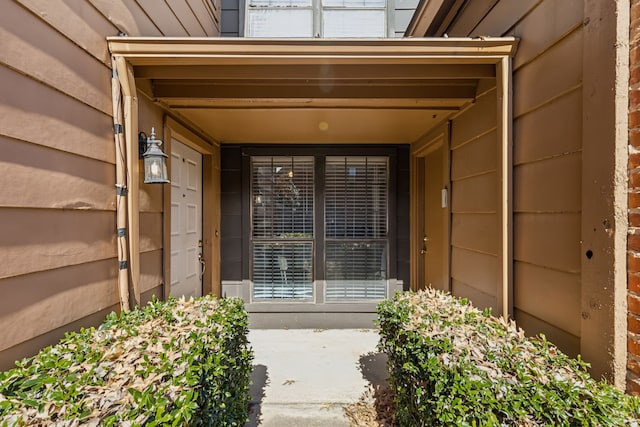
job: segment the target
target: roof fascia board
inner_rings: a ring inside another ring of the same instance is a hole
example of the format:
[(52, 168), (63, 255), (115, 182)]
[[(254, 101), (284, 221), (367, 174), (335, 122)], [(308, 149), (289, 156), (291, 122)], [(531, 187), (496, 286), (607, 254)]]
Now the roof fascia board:
[(141, 38), (125, 37), (109, 37), (108, 42), (112, 55), (125, 57), (133, 65), (182, 65), (250, 63), (259, 64), (312, 63), (433, 63), (468, 64), (497, 63), (504, 57), (514, 55), (518, 40), (512, 37), (488, 38), (430, 38), (355, 40), (275, 39), (244, 39), (145, 37)]

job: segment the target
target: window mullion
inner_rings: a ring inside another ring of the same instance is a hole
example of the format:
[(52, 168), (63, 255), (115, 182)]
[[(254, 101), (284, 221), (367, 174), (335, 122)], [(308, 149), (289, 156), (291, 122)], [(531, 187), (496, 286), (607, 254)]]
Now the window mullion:
[(313, 14), (313, 33), (316, 38), (320, 38), (324, 37), (322, 29), (323, 11), (322, 0), (312, 0)]

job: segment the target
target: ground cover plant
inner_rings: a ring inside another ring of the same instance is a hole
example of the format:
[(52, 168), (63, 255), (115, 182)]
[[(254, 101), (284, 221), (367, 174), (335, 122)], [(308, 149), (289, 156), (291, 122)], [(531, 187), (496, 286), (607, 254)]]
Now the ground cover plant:
[(543, 337), (527, 338), (513, 322), (491, 316), (489, 311), (480, 311), (465, 301), (439, 291), (430, 290), (397, 294), (394, 299), (382, 302), (378, 308), (381, 340), (378, 347), (389, 355), (390, 382), (396, 401), (396, 422), (404, 426), (638, 426), (640, 407), (637, 399), (622, 393), (606, 383), (593, 380), (587, 372), (588, 365), (583, 361), (566, 356)]
[(242, 300), (236, 299), (217, 299), (212, 296), (193, 300), (171, 299), (165, 302), (154, 300), (146, 306), (121, 315), (111, 314), (100, 327), (69, 334), (57, 345), (44, 349), (35, 357), (18, 362), (16, 368), (0, 373), (0, 426), (41, 425), (72, 426), (82, 425), (93, 426), (166, 426), (243, 426), (247, 418), (249, 377), (252, 367), (252, 354), (247, 343), (248, 323)]

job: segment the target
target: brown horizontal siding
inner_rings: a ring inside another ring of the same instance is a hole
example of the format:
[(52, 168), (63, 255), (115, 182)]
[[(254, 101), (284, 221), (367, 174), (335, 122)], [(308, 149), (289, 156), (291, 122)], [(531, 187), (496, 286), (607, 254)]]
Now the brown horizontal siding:
[(0, 257), (3, 261), (0, 265), (0, 278), (4, 278), (112, 258), (116, 256), (115, 237), (115, 214), (111, 211), (97, 211), (50, 209), (0, 208), (0, 222), (2, 230), (0, 237)]
[(522, 18), (533, 10), (543, 0), (520, 0), (516, 1), (498, 1), (493, 7), (475, 27), (468, 35), (475, 37), (480, 36), (498, 36), (511, 35), (515, 23), (521, 22)]
[(496, 308), (496, 291), (499, 278), (497, 254), (498, 250), (498, 217), (496, 213), (498, 200), (498, 188), (496, 179), (497, 145), (496, 119), (497, 115), (495, 83), (488, 83), (483, 88), (475, 103), (452, 120), (451, 127), (451, 263), (452, 291), (454, 295), (469, 298), (476, 306)]
[(498, 244), (497, 238), (498, 234), (498, 219), (496, 213), (454, 213), (452, 216), (452, 246), (455, 248), (461, 248), (480, 252), (497, 256)]
[(220, 15), (221, 7), (220, 0), (213, 1), (205, 0), (186, 0), (195, 16), (208, 36), (220, 36)]
[(168, 7), (176, 18), (181, 24), (189, 36), (200, 37), (205, 37), (207, 34), (201, 23), (196, 16), (187, 1), (183, 0), (165, 0)]
[[(558, 1), (554, 0), (543, 0), (520, 20), (514, 21), (514, 25), (511, 31), (503, 35), (512, 35), (520, 38), (518, 49), (514, 62), (514, 67), (518, 68), (522, 65), (531, 61), (539, 56), (552, 46), (582, 25), (584, 2), (579, 0)], [(582, 46), (566, 59), (581, 61)], [(504, 4), (511, 0), (502, 0)]]
[(91, 4), (109, 21), (118, 29), (118, 31), (130, 36), (160, 36), (165, 35), (159, 27), (145, 11), (143, 7), (135, 0), (85, 0)]
[(74, 331), (78, 331), (82, 328), (96, 326), (103, 322), (106, 316), (110, 313), (119, 310), (119, 305), (115, 305), (55, 329), (52, 329), (46, 333), (23, 342), (13, 347), (0, 351), (0, 370), (4, 370), (9, 369), (15, 366), (15, 361), (27, 357), (34, 355), (41, 349), (47, 346), (57, 343), (67, 332)]
[(86, 157), (114, 163), (114, 150), (112, 124), (112, 118), (108, 115), (98, 111), (54, 88), (32, 79), (0, 64), (0, 79), (3, 83), (3, 89), (0, 93), (0, 135), (58, 149)]
[(104, 63), (87, 54), (87, 52), (50, 26), (15, 3), (9, 2), (3, 8), (3, 12), (0, 16), (0, 32), (3, 36), (0, 45), (0, 60), (9, 67), (19, 72), (43, 83), (105, 114), (111, 114), (112, 110), (110, 78), (110, 70)]
[(495, 196), (497, 186), (496, 171), (490, 171), (485, 173), (455, 181), (453, 185), (452, 196), (452, 204), (455, 208), (455, 213), (495, 213), (497, 210), (497, 204), (498, 200)]
[[(118, 29), (86, 0), (67, 2), (58, 2), (43, 0), (15, 0), (33, 15), (47, 24), (95, 58), (109, 66), (111, 62), (107, 44), (105, 42), (105, 35), (117, 35)], [(30, 30), (25, 27), (25, 31)]]
[(517, 117), (542, 107), (551, 101), (581, 85), (582, 79), (582, 60), (583, 32), (579, 30), (573, 32), (567, 37), (556, 44), (533, 61), (516, 70), (514, 74), (514, 116)]
[(582, 158), (581, 153), (577, 152), (530, 163), (522, 164), (515, 168), (514, 175), (515, 190), (514, 195), (514, 208), (516, 212), (538, 213), (551, 212), (580, 212), (582, 203), (581, 190), (582, 181), (580, 171)]
[(580, 336), (580, 318), (581, 308), (580, 277), (579, 273), (569, 273), (522, 262), (516, 262), (514, 272), (516, 288), (514, 292), (515, 304), (521, 310), (541, 319), (574, 336)]
[(0, 136), (0, 168), (3, 172), (3, 185), (0, 194), (0, 207), (54, 208), (58, 209), (115, 211), (115, 205), (115, 169), (113, 164), (83, 157), (74, 154), (27, 142)]
[(449, 36), (462, 37), (469, 35), (483, 18), (489, 13), (499, 0), (474, 0), (466, 3), (459, 15), (450, 27), (448, 31)]
[(579, 213), (521, 213), (515, 215), (514, 225), (517, 235), (514, 241), (514, 257), (517, 261), (521, 261), (540, 266), (570, 273), (580, 273), (581, 223)]
[[(5, 3), (0, 18), (0, 149), (4, 154), (0, 159), (5, 178), (0, 196), (0, 292), (5, 297), (0, 303), (0, 323), (6, 332), (0, 338), (0, 368), (9, 367), (14, 359), (32, 354), (40, 347), (54, 343), (65, 331), (100, 323), (118, 302), (117, 281), (114, 147), (111, 92), (111, 61), (106, 39), (121, 32), (133, 36), (219, 36), (219, 4), (203, 0), (81, 0), (69, 2), (53, 2), (46, 0), (12, 0)], [(163, 186), (140, 185), (140, 287), (143, 303), (163, 293)], [(152, 126), (162, 138), (163, 112), (148, 99), (139, 96), (139, 129), (149, 133)]]
[(72, 266), (68, 266), (43, 272), (18, 276), (0, 281), (1, 294), (7, 296), (0, 301), (0, 317), (4, 332), (0, 336), (0, 351), (9, 348), (85, 317), (118, 303), (117, 274), (117, 262), (115, 258)]
[(499, 277), (498, 264), (498, 259), (496, 255), (483, 253), (461, 248), (454, 247), (452, 250), (452, 258), (451, 269), (453, 278), (461, 283), (472, 284), (474, 288), (483, 293), (489, 295), (494, 295), (496, 287), (496, 277)]
[(517, 118), (514, 122), (514, 140), (518, 143), (514, 144), (514, 164), (517, 165), (529, 162), (548, 158), (569, 153), (574, 153), (581, 150), (582, 144), (582, 104), (583, 100), (581, 87), (574, 90), (552, 101), (541, 108)]
[(487, 294), (482, 292), (474, 286), (469, 285), (458, 280), (452, 279), (451, 287), (453, 296), (454, 295), (461, 298), (466, 298), (473, 303), (474, 306), (482, 310), (489, 308), (494, 309), (497, 305), (497, 300), (494, 294)]
[(135, 0), (141, 6), (145, 13), (150, 18), (163, 34), (163, 36), (173, 36), (177, 37), (190, 35), (183, 24), (174, 13), (169, 6), (166, 1), (150, 0)]
[[(515, 260), (514, 289), (515, 315), (520, 325), (532, 335), (542, 331), (572, 354), (578, 354), (580, 346), (580, 258), (582, 186), (582, 130), (583, 14), (584, 2), (576, 0), (566, 1), (544, 0), (483, 0), (470, 2), (458, 15), (448, 31), (449, 36), (515, 36), (521, 40), (513, 62), (514, 156), (514, 254)], [(484, 149), (491, 153), (488, 136), (475, 129), (462, 139), (485, 138)], [(474, 158), (487, 165), (487, 159), (481, 156), (478, 147), (464, 156), (467, 162)], [(455, 191), (456, 177), (464, 176), (456, 167), (456, 151), (454, 149), (452, 171)], [(556, 296), (566, 309), (550, 310), (558, 305), (548, 301)], [(478, 167), (473, 173), (480, 173), (482, 168)]]
[(518, 326), (522, 328), (529, 336), (536, 336), (543, 333), (547, 340), (557, 345), (559, 349), (569, 356), (576, 357), (580, 352), (580, 338), (565, 331), (557, 327), (522, 310), (516, 309), (515, 316), (517, 320)]
[(163, 252), (161, 248), (159, 249), (140, 253), (140, 292), (144, 293), (157, 287), (163, 283), (163, 262), (162, 260)]
[(498, 157), (496, 152), (497, 142), (497, 132), (494, 130), (452, 151), (451, 177), (453, 181), (477, 175), (491, 171), (496, 171)]
[(494, 89), (477, 98), (475, 104), (453, 120), (451, 135), (451, 149), (454, 150), (461, 146), (482, 136), (485, 134), (494, 130), (496, 126), (497, 108), (496, 90)]

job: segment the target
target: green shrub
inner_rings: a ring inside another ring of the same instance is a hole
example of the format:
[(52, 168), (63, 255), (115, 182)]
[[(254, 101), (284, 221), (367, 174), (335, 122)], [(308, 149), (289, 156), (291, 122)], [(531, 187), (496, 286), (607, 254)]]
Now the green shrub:
[(394, 299), (382, 302), (378, 308), (381, 338), (379, 348), (389, 355), (390, 382), (396, 396), (398, 423), (404, 426), (637, 426), (640, 412), (638, 400), (622, 393), (605, 383), (593, 380), (586, 371), (588, 364), (565, 355), (543, 337), (530, 339), (512, 322), (491, 316), (489, 311), (481, 312), (465, 301), (435, 290), (398, 294)]
[(189, 301), (174, 299), (164, 302), (155, 300), (145, 307), (118, 316), (113, 312), (98, 329), (84, 329), (78, 333), (69, 333), (57, 345), (46, 348), (34, 357), (17, 363), (18, 367), (0, 374), (0, 426), (41, 425), (111, 425), (243, 426), (247, 418), (249, 376), (252, 366), (252, 355), (247, 342), (247, 316), (241, 300), (205, 297)]

